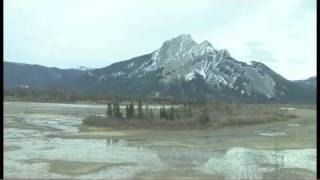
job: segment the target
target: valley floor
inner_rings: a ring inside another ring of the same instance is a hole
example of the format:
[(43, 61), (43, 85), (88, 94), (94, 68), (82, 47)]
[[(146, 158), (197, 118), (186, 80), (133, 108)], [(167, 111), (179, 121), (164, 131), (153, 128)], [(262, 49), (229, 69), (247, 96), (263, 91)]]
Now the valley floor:
[(83, 118), (89, 115), (105, 113), (105, 106), (99, 105), (39, 103), (25, 102), (4, 102), (4, 177), (9, 178), (66, 178), (89, 179), (241, 179), (306, 179), (315, 179), (316, 159), (316, 110), (299, 108), (290, 110), (299, 117), (285, 121), (254, 125), (249, 125), (238, 127), (229, 127), (211, 130), (115, 130), (104, 128), (83, 127), (81, 123)]

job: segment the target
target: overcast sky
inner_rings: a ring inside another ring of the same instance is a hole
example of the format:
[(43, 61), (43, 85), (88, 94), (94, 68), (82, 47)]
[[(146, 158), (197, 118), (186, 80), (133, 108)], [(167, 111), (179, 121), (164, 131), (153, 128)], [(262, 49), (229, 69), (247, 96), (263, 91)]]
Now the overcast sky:
[(235, 59), (246, 62), (253, 60), (263, 62), (281, 75), (288, 79), (302, 79), (316, 75), (316, 0), (160, 0), (40, 0), (4, 0), (4, 55), (5, 61), (19, 62), (66, 68), (75, 68), (80, 66), (93, 67), (102, 67), (123, 60), (151, 52), (159, 48), (163, 42), (181, 34), (190, 34), (198, 43), (207, 40), (217, 49), (226, 48)]

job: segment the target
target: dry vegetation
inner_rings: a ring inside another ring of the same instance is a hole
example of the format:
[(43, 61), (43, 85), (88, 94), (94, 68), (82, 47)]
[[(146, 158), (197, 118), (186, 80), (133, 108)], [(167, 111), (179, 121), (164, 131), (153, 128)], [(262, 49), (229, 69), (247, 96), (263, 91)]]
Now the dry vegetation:
[[(286, 110), (273, 105), (263, 104), (244, 104), (234, 103), (212, 102), (211, 103), (186, 105), (174, 109), (174, 118), (164, 119), (166, 118), (160, 118), (159, 114), (160, 114), (159, 110), (154, 110), (152, 117), (144, 114), (143, 118), (133, 117), (135, 118), (113, 118), (106, 116), (89, 116), (83, 120), (83, 124), (93, 126), (102, 126), (121, 129), (149, 129), (147, 128), (156, 129), (198, 129), (215, 128), (229, 126), (236, 126), (252, 124), (265, 123), (276, 121), (284, 121), (293, 118), (297, 116)], [(169, 115), (172, 112), (170, 108), (166, 110)]]
[(221, 126), (240, 125), (260, 123), (265, 123), (275, 121), (287, 120), (291, 118), (296, 118), (296, 115), (291, 113), (286, 110), (275, 107), (271, 105), (261, 104), (244, 104), (228, 103), (230, 104), (222, 103), (213, 103), (207, 106), (210, 119), (210, 123), (217, 127)]

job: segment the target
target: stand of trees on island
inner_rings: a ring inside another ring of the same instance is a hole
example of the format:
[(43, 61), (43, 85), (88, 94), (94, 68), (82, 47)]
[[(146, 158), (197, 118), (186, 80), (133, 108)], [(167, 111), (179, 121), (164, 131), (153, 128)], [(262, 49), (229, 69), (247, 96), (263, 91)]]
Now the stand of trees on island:
[[(125, 109), (124, 113), (120, 110), (120, 106), (118, 102), (114, 102), (114, 103), (109, 102), (107, 106), (106, 115), (109, 119), (115, 119), (119, 121), (124, 121), (132, 119), (139, 120), (149, 120), (151, 121), (155, 119), (161, 119), (169, 121), (181, 120), (181, 117), (191, 117), (193, 116), (192, 109), (191, 105), (188, 105), (184, 104), (183, 107), (176, 107), (172, 104), (170, 108), (166, 108), (166, 106), (162, 105), (159, 110), (155, 110), (154, 108), (149, 108), (149, 105), (147, 104), (143, 106), (141, 100), (137, 101), (137, 105), (136, 109), (133, 101), (129, 102), (131, 103), (125, 105)], [(205, 108), (203, 108), (203, 115), (200, 121), (203, 123), (209, 122), (209, 117), (207, 113)]]
[(115, 102), (109, 102), (106, 108), (105, 115), (95, 115), (87, 117), (83, 120), (83, 124), (89, 126), (120, 128), (126, 129), (129, 128), (149, 128), (172, 129), (182, 129), (205, 128), (215, 128), (225, 126), (236, 126), (248, 124), (263, 123), (274, 121), (280, 121), (287, 120), (290, 118), (295, 118), (298, 116), (285, 109), (282, 109), (278, 106), (263, 104), (245, 104), (230, 102), (216, 102), (192, 101), (176, 105), (150, 105), (139, 100), (137, 101), (129, 101), (129, 103), (123, 103), (121, 109), (119, 101)]

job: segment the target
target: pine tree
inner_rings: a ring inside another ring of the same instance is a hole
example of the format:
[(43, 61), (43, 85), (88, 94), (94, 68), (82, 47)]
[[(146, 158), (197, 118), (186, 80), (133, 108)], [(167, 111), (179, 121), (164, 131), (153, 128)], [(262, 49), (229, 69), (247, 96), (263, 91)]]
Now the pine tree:
[(148, 117), (149, 115), (149, 108), (148, 104), (146, 104), (145, 109), (145, 116)]
[(163, 117), (163, 107), (160, 107), (159, 116), (161, 120)]
[(150, 120), (153, 120), (154, 115), (153, 112), (152, 108), (150, 108), (149, 112)]
[(168, 115), (164, 106), (162, 106), (162, 108), (160, 110), (160, 118), (162, 119), (166, 119), (167, 120), (168, 119)]
[(109, 101), (108, 103), (107, 110), (106, 114), (107, 116), (112, 117), (112, 113), (113, 109), (112, 110), (112, 105)]
[(176, 108), (175, 111), (175, 119), (180, 120), (180, 114), (178, 108)]
[(128, 113), (128, 118), (133, 118), (135, 115), (134, 103), (132, 101), (129, 106)]
[(117, 104), (115, 101), (113, 104), (112, 112), (112, 116), (115, 117), (116, 117), (117, 111)]
[(206, 107), (203, 107), (202, 114), (200, 117), (199, 121), (200, 125), (205, 125), (209, 123), (210, 121), (210, 120)]
[(169, 119), (173, 121), (175, 118), (175, 110), (173, 105), (172, 105), (169, 117)]
[(128, 119), (130, 115), (129, 106), (130, 105), (126, 105), (126, 112), (125, 110), (126, 114), (126, 118)]
[(169, 117), (167, 112), (164, 106), (163, 113), (164, 117), (167, 121)]
[(138, 105), (138, 109), (137, 118), (142, 119), (144, 117), (143, 112), (142, 104), (141, 100), (139, 100)]
[(122, 117), (122, 112), (121, 114), (119, 103), (114, 103), (114, 117), (118, 119), (121, 119)]
[(190, 117), (194, 116), (193, 115), (191, 105), (189, 105), (188, 108), (187, 116)]

